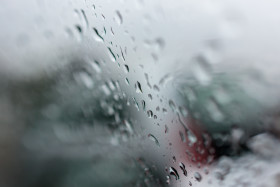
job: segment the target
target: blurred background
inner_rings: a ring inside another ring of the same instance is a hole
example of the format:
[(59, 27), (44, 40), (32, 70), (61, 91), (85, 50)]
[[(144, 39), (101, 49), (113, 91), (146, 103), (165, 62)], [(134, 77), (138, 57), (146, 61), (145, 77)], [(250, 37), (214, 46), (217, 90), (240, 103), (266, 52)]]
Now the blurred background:
[(175, 186), (278, 187), (280, 183), (280, 66), (279, 60), (280, 38), (280, 2), (276, 0), (243, 1), (239, 0), (148, 0), (25, 0), (2, 0), (0, 7), (0, 187), (111, 187), (136, 186), (140, 187)]

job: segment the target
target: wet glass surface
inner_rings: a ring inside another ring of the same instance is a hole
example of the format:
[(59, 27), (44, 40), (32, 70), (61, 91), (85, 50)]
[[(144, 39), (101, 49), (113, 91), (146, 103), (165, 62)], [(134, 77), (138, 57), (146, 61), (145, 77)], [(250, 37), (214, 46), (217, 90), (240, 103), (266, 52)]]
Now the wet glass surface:
[(0, 186), (15, 187), (74, 187), (111, 186), (255, 186), (275, 187), (280, 185), (279, 136), (280, 132), (279, 123), (280, 78), (279, 55), (280, 14), (278, 10), (280, 2), (273, 0), (248, 1), (234, 0), (193, 1), (141, 0), (63, 0), (59, 1), (27, 0), (0, 1), (0, 146)]

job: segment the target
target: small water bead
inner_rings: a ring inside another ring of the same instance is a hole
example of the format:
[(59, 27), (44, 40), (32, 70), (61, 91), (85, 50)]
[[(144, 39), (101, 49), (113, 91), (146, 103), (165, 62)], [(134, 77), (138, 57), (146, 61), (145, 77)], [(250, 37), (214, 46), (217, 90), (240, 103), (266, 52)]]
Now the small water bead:
[(124, 66), (124, 69), (125, 73), (129, 73), (129, 67), (126, 63)]
[(168, 133), (168, 128), (166, 124), (165, 127), (165, 134)]
[(146, 109), (146, 104), (144, 100), (142, 100), (141, 104), (142, 102), (142, 106), (144, 112)]
[(202, 177), (199, 172), (195, 172), (194, 174), (194, 178), (199, 182), (202, 180)]
[(100, 67), (100, 63), (96, 60), (95, 60), (91, 63), (90, 64), (92, 67), (97, 73), (101, 73), (101, 71), (102, 71)]
[(170, 167), (169, 170), (170, 175), (174, 176), (176, 181), (177, 180), (180, 178), (178, 173), (176, 169), (172, 167)]
[(170, 176), (166, 176), (166, 184), (168, 184), (169, 186), (170, 182)]
[(130, 85), (128, 78), (125, 78), (125, 81), (127, 85)]
[(155, 91), (159, 92), (160, 90), (158, 86), (156, 85), (154, 85), (153, 88)]
[(95, 28), (93, 28), (94, 31), (96, 36), (95, 39), (97, 41), (104, 41), (104, 38), (100, 35), (99, 31)]
[(116, 62), (116, 57), (111, 48), (109, 47), (107, 47), (109, 52), (109, 54), (111, 58), (112, 61), (115, 62)]
[(138, 111), (139, 111), (139, 105), (135, 98), (133, 97), (134, 104)]
[(83, 17), (83, 19), (87, 28), (89, 27), (89, 23), (86, 15), (84, 10), (81, 10)]
[(150, 110), (148, 110), (147, 113), (148, 117), (151, 118), (153, 117), (153, 112)]
[(172, 110), (172, 111), (176, 111), (176, 107), (175, 103), (171, 100), (169, 100), (169, 105)]
[(181, 169), (185, 177), (186, 175), (187, 177), (187, 171), (184, 164), (181, 162), (180, 161), (179, 166)]
[(148, 94), (149, 99), (152, 100), (153, 98), (151, 94)]
[(186, 141), (186, 139), (184, 133), (181, 131), (179, 131), (179, 134), (182, 142), (185, 143)]
[(143, 93), (141, 86), (141, 84), (137, 81), (135, 85), (136, 94), (137, 93)]
[(148, 134), (148, 138), (154, 142), (155, 142), (158, 147), (160, 147), (159, 141), (157, 139), (154, 135), (150, 134)]
[(174, 156), (172, 157), (174, 164), (176, 161), (176, 157)]
[(118, 25), (121, 25), (123, 22), (123, 18), (119, 10), (116, 11), (115, 21), (116, 21)]

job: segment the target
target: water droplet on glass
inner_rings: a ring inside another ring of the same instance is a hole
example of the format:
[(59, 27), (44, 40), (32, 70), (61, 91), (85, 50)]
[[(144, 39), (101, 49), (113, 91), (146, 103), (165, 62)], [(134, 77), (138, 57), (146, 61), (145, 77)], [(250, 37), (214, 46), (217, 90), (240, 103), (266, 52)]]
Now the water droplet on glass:
[(100, 64), (97, 60), (94, 60), (94, 61), (90, 63), (90, 64), (94, 70), (98, 73), (102, 72), (101, 71)]
[(165, 133), (168, 133), (168, 128), (166, 124), (165, 127)]
[(176, 109), (175, 103), (171, 100), (169, 100), (169, 105), (173, 112), (177, 110)]
[(147, 113), (148, 117), (151, 118), (153, 117), (153, 112), (150, 110), (148, 110)]
[(149, 99), (152, 100), (153, 99), (151, 94), (148, 94)]
[(156, 85), (154, 85), (153, 88), (155, 91), (159, 92), (160, 90), (158, 86)]
[(116, 13), (115, 20), (117, 23), (119, 25), (123, 23), (123, 18), (120, 12), (120, 11), (117, 10)]
[(142, 102), (142, 106), (144, 112), (146, 109), (146, 104), (144, 100), (142, 100), (141, 104)]
[(98, 41), (104, 41), (104, 38), (101, 36), (96, 28), (93, 28), (93, 29), (95, 33), (95, 40)]
[(180, 161), (179, 166), (181, 169), (185, 177), (186, 175), (187, 177), (187, 171), (184, 164), (181, 162)]
[(79, 82), (80, 82), (86, 86), (88, 88), (93, 88), (94, 84), (92, 77), (91, 78), (89, 74), (84, 72), (81, 72), (75, 75), (75, 79)]
[(185, 134), (184, 136), (183, 132), (179, 131), (179, 134), (182, 142), (185, 143), (186, 141)]
[(135, 85), (135, 87), (136, 93), (144, 93), (142, 91), (141, 84), (137, 81)]
[(84, 23), (85, 21), (85, 26), (88, 28), (89, 25), (88, 20), (87, 18), (84, 10), (81, 10), (83, 17)]
[(156, 38), (155, 41), (156, 48), (159, 50), (162, 50), (165, 46), (165, 42), (163, 38)]
[(189, 182), (189, 186), (192, 186), (192, 184), (190, 180)]
[(187, 117), (187, 111), (185, 107), (179, 106), (179, 110), (181, 115), (185, 117)]
[(135, 98), (133, 97), (134, 104), (138, 111), (139, 111), (139, 105)]
[(174, 164), (176, 161), (176, 157), (174, 156), (172, 157)]
[(170, 184), (170, 177), (168, 176), (166, 176), (166, 184), (170, 185), (168, 184)]
[(115, 62), (116, 62), (116, 57), (111, 48), (109, 46), (108, 48), (109, 54), (111, 58), (112, 61)]
[(194, 174), (194, 178), (199, 182), (202, 180), (202, 177), (199, 172), (195, 172)]
[(128, 86), (130, 84), (128, 78), (125, 78), (125, 81)]
[(149, 78), (147, 73), (145, 73), (145, 77), (147, 84), (149, 88), (152, 88), (151, 84), (149, 82)]
[(154, 135), (150, 134), (148, 134), (149, 139), (155, 142), (158, 147), (160, 147), (159, 141), (157, 139)]
[(125, 73), (129, 73), (129, 66), (125, 64), (124, 67), (124, 69)]
[(179, 179), (179, 175), (176, 169), (172, 167), (170, 167), (169, 170), (170, 175), (174, 176), (176, 181), (177, 180)]

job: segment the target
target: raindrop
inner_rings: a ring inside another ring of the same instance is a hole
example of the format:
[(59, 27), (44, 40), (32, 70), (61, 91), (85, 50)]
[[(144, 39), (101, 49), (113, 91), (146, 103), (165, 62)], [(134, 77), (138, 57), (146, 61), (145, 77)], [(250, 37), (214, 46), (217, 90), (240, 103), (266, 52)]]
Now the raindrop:
[(167, 109), (163, 108), (162, 108), (163, 113), (166, 114), (167, 114)]
[(189, 186), (192, 186), (192, 184), (190, 180), (189, 182)]
[(144, 112), (146, 108), (146, 104), (144, 100), (142, 100), (141, 104), (142, 102), (142, 106)]
[(160, 111), (160, 107), (158, 105), (156, 108), (156, 111)]
[(165, 133), (168, 133), (168, 128), (166, 124), (165, 127)]
[(124, 69), (125, 73), (129, 73), (129, 67), (126, 63), (124, 66)]
[(174, 164), (176, 161), (176, 157), (174, 156), (172, 157)]
[(149, 99), (152, 100), (153, 99), (151, 94), (148, 94)]
[(156, 85), (154, 85), (153, 88), (155, 91), (159, 92), (160, 90), (158, 86)]
[(170, 175), (174, 176), (177, 181), (179, 179), (179, 175), (176, 169), (172, 167), (170, 167), (169, 170)]
[(148, 117), (151, 118), (153, 117), (153, 112), (150, 110), (148, 110), (147, 113)]
[(75, 26), (77, 30), (80, 34), (83, 32), (81, 26), (79, 25), (75, 25)]
[(166, 184), (170, 185), (168, 184), (170, 184), (170, 177), (168, 176), (166, 176)]
[(152, 88), (151, 84), (149, 82), (149, 78), (147, 73), (145, 73), (145, 77), (147, 84), (149, 88)]
[(163, 38), (157, 38), (155, 41), (156, 47), (157, 49), (162, 50), (165, 46), (165, 40), (164, 42)]
[(122, 57), (125, 62), (125, 60), (124, 53), (123, 52), (121, 46), (120, 48)]
[(81, 10), (84, 20), (86, 27), (88, 28), (89, 25), (88, 20), (87, 18), (84, 10)]
[(195, 172), (194, 175), (195, 179), (199, 182), (202, 180), (202, 177), (199, 172)]
[(177, 109), (176, 108), (175, 103), (171, 100), (169, 100), (169, 105), (173, 112)]
[(104, 38), (101, 36), (96, 28), (93, 28), (94, 31), (97, 37), (95, 37), (95, 40), (98, 41), (104, 41)]
[(137, 81), (135, 85), (136, 94), (137, 93), (143, 93), (141, 86), (141, 84)]
[(100, 64), (97, 60), (94, 60), (94, 62), (90, 63), (93, 69), (98, 73), (102, 72), (101, 71)]
[(154, 119), (157, 119), (157, 115), (154, 115)]
[(115, 34), (112, 27), (111, 26), (111, 31), (112, 35), (116, 35)]
[(125, 81), (128, 86), (130, 84), (128, 78), (125, 78)]
[(117, 23), (119, 25), (123, 23), (123, 18), (120, 12), (117, 10), (116, 13), (115, 20)]
[(88, 73), (82, 72), (76, 75), (75, 76), (76, 80), (81, 82), (88, 88), (93, 88), (94, 84), (93, 80), (92, 79)]
[(148, 134), (149, 139), (155, 142), (158, 147), (160, 147), (159, 141), (157, 139), (154, 135), (150, 134)]
[(116, 61), (116, 57), (114, 53), (113, 52), (110, 47), (108, 47), (109, 53), (111, 57), (111, 59), (114, 63)]
[(101, 89), (102, 89), (105, 94), (105, 95), (109, 96), (111, 93), (110, 89), (109, 88), (105, 83), (104, 85), (102, 85)]
[(179, 106), (179, 110), (181, 115), (185, 117), (187, 117), (187, 111), (185, 107)]
[(184, 175), (187, 176), (187, 171), (184, 164), (181, 162), (180, 161), (179, 166), (181, 169)]
[(179, 131), (179, 134), (182, 142), (185, 143), (186, 141), (185, 134), (184, 136), (183, 132)]
[(133, 97), (134, 104), (138, 111), (139, 111), (139, 105), (135, 98)]

